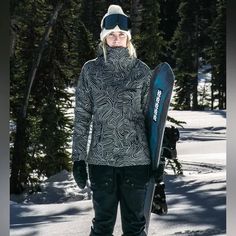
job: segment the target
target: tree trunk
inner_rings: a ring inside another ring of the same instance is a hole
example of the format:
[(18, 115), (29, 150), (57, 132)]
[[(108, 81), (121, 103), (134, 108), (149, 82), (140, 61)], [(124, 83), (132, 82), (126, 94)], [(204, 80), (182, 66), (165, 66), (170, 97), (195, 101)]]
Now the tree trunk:
[(211, 74), (211, 110), (214, 110), (215, 108), (215, 99), (216, 101), (215, 93), (217, 92), (216, 88), (216, 84), (215, 80), (216, 82), (215, 74), (216, 76), (215, 67), (214, 65), (211, 65), (212, 69)]
[(17, 115), (16, 128), (16, 134), (14, 143), (14, 147), (11, 165), (10, 190), (10, 193), (15, 193), (17, 194), (22, 192), (28, 176), (25, 169), (27, 145), (26, 144), (26, 133), (27, 111), (32, 85), (34, 81), (41, 59), (44, 50), (50, 34), (55, 23), (59, 12), (64, 4), (59, 2), (55, 8), (48, 25), (46, 28), (45, 33), (40, 45), (39, 52), (37, 55), (36, 59), (33, 64), (31, 71), (28, 78), (26, 90), (22, 105)]
[(16, 37), (17, 33), (16, 33), (18, 28), (17, 23), (16, 25), (15, 19), (11, 19), (10, 26), (10, 58), (12, 58), (13, 57), (15, 53)]
[(195, 18), (196, 22), (195, 34), (196, 44), (196, 49), (195, 56), (194, 71), (196, 71), (196, 75), (195, 78), (193, 78), (193, 96), (193, 101), (192, 110), (198, 110), (198, 76), (199, 60), (199, 51), (198, 38), (199, 30), (198, 32), (199, 27), (199, 23), (198, 16), (197, 13)]

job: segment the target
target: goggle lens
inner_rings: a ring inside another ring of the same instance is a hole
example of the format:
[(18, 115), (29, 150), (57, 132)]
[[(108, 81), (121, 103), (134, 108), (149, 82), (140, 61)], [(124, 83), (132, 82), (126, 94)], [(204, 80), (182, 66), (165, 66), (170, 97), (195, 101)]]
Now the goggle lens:
[(103, 22), (103, 28), (108, 29), (112, 29), (116, 26), (118, 25), (121, 30), (125, 30), (126, 31), (130, 29), (131, 29), (131, 22), (129, 18), (121, 14), (114, 14), (106, 16)]

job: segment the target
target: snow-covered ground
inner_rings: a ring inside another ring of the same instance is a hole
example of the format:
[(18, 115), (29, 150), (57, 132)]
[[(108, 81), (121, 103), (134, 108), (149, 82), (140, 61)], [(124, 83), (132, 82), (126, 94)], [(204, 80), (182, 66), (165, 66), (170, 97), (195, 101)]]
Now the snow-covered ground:
[[(184, 128), (180, 128), (180, 132), (181, 138), (177, 145), (178, 157), (183, 166), (184, 175), (176, 177), (171, 169), (166, 169), (167, 174), (165, 178), (167, 199), (169, 209), (168, 214), (164, 216), (160, 216), (152, 214), (149, 230), (149, 235), (168, 236), (172, 235), (189, 236), (197, 235), (212, 236), (217, 236), (226, 235), (226, 115), (225, 111), (170, 111), (169, 115), (175, 119), (185, 121)], [(93, 212), (91, 200), (90, 201), (91, 194), (88, 188), (81, 190), (77, 187), (70, 173), (63, 171), (44, 182), (42, 186), (42, 193), (24, 197), (24, 201), (13, 197), (10, 206), (10, 235), (15, 236), (86, 236), (89, 234)], [(119, 216), (115, 228), (114, 235), (118, 236), (122, 234), (121, 229), (120, 217)]]

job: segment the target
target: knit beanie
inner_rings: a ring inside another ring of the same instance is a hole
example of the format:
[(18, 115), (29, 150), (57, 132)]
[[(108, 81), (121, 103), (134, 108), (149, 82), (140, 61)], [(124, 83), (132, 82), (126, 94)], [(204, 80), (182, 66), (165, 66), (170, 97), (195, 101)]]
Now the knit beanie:
[(120, 14), (125, 16), (128, 17), (123, 11), (121, 7), (118, 5), (110, 5), (107, 12), (102, 19), (101, 23), (101, 27), (102, 31), (101, 30), (100, 37), (101, 41), (103, 41), (103, 40), (106, 36), (112, 32), (116, 32), (117, 31), (125, 33), (128, 37), (129, 41), (131, 38), (131, 29), (125, 30), (120, 29), (118, 25), (117, 25), (112, 29), (105, 29), (103, 26), (104, 19), (108, 16), (114, 14)]

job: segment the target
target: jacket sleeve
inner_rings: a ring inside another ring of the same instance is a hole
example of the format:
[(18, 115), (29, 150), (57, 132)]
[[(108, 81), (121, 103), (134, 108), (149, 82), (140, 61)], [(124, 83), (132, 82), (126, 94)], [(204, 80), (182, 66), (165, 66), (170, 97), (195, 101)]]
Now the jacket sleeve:
[(85, 160), (87, 159), (87, 146), (90, 126), (92, 115), (92, 101), (87, 79), (86, 72), (85, 65), (82, 69), (78, 82), (78, 84), (76, 88), (75, 97), (74, 121), (73, 139), (72, 142), (72, 160), (74, 161)]

